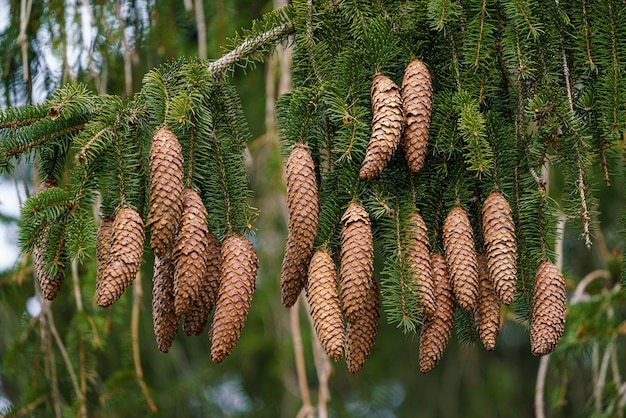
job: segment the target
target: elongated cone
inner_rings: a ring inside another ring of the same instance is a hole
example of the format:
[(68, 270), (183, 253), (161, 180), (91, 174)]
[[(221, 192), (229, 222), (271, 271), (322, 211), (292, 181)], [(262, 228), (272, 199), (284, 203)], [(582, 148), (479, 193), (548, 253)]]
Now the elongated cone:
[(150, 245), (157, 257), (165, 257), (173, 248), (179, 223), (179, 217), (182, 210), (183, 170), (183, 159), (181, 146), (177, 138), (169, 128), (161, 128), (154, 134), (149, 157), (150, 173), (150, 207), (147, 224), (151, 231), (151, 238)]
[(211, 351), (211, 358), (213, 362), (218, 363), (224, 360), (236, 345), (248, 314), (253, 293), (255, 289), (258, 264), (258, 260), (252, 244), (248, 239), (242, 236), (232, 236), (224, 241), (221, 248), (222, 258), (220, 286), (210, 333), (212, 342)]
[(155, 257), (152, 294), (152, 311), (154, 332), (157, 345), (160, 352), (164, 353), (168, 352), (177, 334), (180, 322), (180, 318), (176, 313), (174, 307), (174, 264), (171, 258), (162, 258)]
[(485, 254), (481, 253), (477, 255), (477, 260), (479, 279), (479, 292), (478, 301), (474, 313), (474, 320), (481, 340), (486, 350), (491, 351), (495, 350), (496, 341), (500, 328), (500, 302), (495, 293), (487, 268), (487, 262)]
[(192, 312), (195, 300), (199, 298), (201, 285), (207, 269), (207, 257), (208, 235), (207, 212), (203, 203), (198, 193), (191, 189), (184, 189), (183, 194), (183, 208), (180, 220), (180, 228), (177, 238), (173, 257), (175, 266), (174, 283), (175, 309), (178, 316), (188, 315)]
[(404, 114), (406, 125), (403, 133), (402, 142), (408, 166), (412, 172), (416, 172), (420, 171), (424, 164), (427, 150), (432, 103), (432, 88), (430, 74), (425, 64), (416, 58), (408, 64), (405, 71), (402, 83), (402, 89), (401, 93), (404, 110)]
[(313, 321), (316, 334), (322, 346), (331, 358), (338, 360), (344, 355), (344, 327), (338, 290), (338, 280), (336, 266), (330, 254), (324, 250), (319, 250), (312, 256), (308, 274), (308, 282), (306, 295), (309, 306), (309, 311)]
[(115, 218), (113, 226), (113, 235), (108, 263), (102, 275), (101, 281), (96, 283), (97, 305), (104, 307), (108, 306), (117, 300), (132, 283), (136, 276), (142, 261), (145, 234), (143, 220), (133, 208), (127, 207), (120, 210)]
[(415, 212), (410, 215), (409, 220), (411, 230), (409, 244), (407, 250), (407, 256), (410, 268), (414, 275), (419, 303), (425, 315), (430, 318), (434, 313), (434, 297), (432, 280), (432, 269), (430, 263), (430, 257), (428, 235), (426, 224), (418, 212)]
[(541, 356), (551, 353), (556, 347), (561, 337), (564, 330), (566, 307), (566, 292), (564, 279), (562, 274), (557, 267), (548, 260), (544, 260), (539, 266), (536, 275), (534, 287), (532, 316), (531, 317), (530, 335), (531, 351), (534, 356)]
[(460, 307), (468, 312), (472, 312), (475, 307), (478, 294), (478, 275), (476, 257), (472, 227), (467, 212), (458, 205), (449, 213), (444, 222), (443, 233), (443, 238), (447, 265), (455, 297)]
[(293, 306), (305, 284), (309, 262), (313, 253), (313, 245), (316, 234), (319, 215), (319, 201), (314, 162), (306, 145), (298, 144), (293, 147), (286, 164), (287, 199), (288, 203), (289, 219), (288, 227), (289, 231), (281, 272), (281, 299), (284, 306), (289, 307)]
[(102, 280), (102, 277), (108, 263), (113, 237), (113, 229), (114, 220), (109, 218), (103, 218), (99, 227), (97, 235), (96, 248), (97, 267), (96, 278), (97, 288)]
[[(57, 269), (55, 274), (50, 274), (46, 261), (45, 253), (47, 249), (48, 235), (47, 231), (44, 231), (40, 240), (35, 245), (33, 249), (33, 262), (34, 270), (44, 298), (48, 300), (53, 300), (57, 296), (61, 289), (65, 277), (64, 273), (65, 261), (63, 256), (54, 263)], [(40, 184), (37, 190), (37, 193), (53, 187), (57, 187), (57, 183), (53, 180), (49, 179)]]
[(346, 353), (346, 361), (348, 369), (351, 373), (356, 373), (361, 370), (364, 364), (371, 352), (376, 339), (380, 316), (380, 292), (377, 282), (373, 281), (371, 286), (368, 287), (365, 300), (362, 309), (362, 313), (354, 323), (347, 322), (346, 343), (345, 349)]
[(372, 179), (380, 174), (391, 158), (400, 142), (404, 120), (402, 105), (402, 100), (398, 86), (389, 78), (378, 73), (374, 78), (371, 90), (372, 114), (372, 133), (366, 150), (366, 154), (359, 175), (359, 179)]
[(208, 234), (208, 241), (205, 273), (200, 284), (200, 290), (199, 297), (195, 299), (190, 313), (185, 317), (183, 328), (184, 333), (189, 336), (193, 335), (198, 336), (204, 331), (210, 314), (216, 303), (219, 286), (221, 263), (221, 244), (215, 235), (209, 231)]
[(352, 202), (343, 215), (341, 219), (342, 226), (341, 235), (340, 280), (342, 307), (348, 321), (353, 324), (361, 314), (361, 310), (368, 291), (374, 282), (373, 275), (373, 240), (369, 215), (362, 206)]
[(438, 253), (432, 253), (431, 263), (433, 271), (433, 279), (435, 299), (435, 313), (433, 317), (427, 319), (422, 328), (420, 336), (419, 363), (420, 371), (427, 374), (441, 359), (447, 345), (452, 332), (454, 321), (454, 296), (449, 281), (446, 263), (445, 259)]
[(490, 277), (494, 285), (495, 292), (502, 303), (509, 305), (513, 300), (516, 287), (516, 242), (515, 229), (510, 206), (504, 196), (499, 192), (492, 192), (484, 202), (482, 212), (483, 235), (487, 257), (487, 263)]

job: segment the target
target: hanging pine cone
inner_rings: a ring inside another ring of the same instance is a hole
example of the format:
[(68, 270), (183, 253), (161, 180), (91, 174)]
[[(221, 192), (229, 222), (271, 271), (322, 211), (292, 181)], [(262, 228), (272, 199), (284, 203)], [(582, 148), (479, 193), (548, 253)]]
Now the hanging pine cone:
[(448, 276), (447, 268), (445, 259), (439, 254), (433, 252), (431, 260), (435, 300), (435, 312), (433, 317), (427, 319), (422, 328), (420, 336), (419, 363), (420, 371), (426, 373), (433, 369), (440, 360), (445, 350), (452, 332), (454, 321), (454, 297)]
[(398, 86), (389, 78), (378, 73), (374, 78), (371, 89), (372, 114), (372, 133), (367, 147), (366, 154), (359, 175), (360, 180), (372, 179), (379, 175), (391, 158), (400, 142), (404, 120), (401, 97)]
[(115, 218), (113, 226), (113, 235), (108, 263), (102, 275), (102, 280), (96, 285), (97, 304), (102, 307), (108, 306), (117, 300), (132, 283), (136, 276), (142, 260), (145, 235), (143, 220), (133, 208), (127, 207), (120, 210)]
[(247, 316), (255, 287), (258, 264), (258, 260), (252, 244), (248, 239), (242, 236), (232, 236), (224, 241), (221, 248), (222, 260), (220, 286), (210, 333), (212, 342), (211, 353), (212, 362), (218, 363), (224, 360), (236, 345)]
[(190, 315), (193, 309), (194, 301), (199, 297), (201, 284), (206, 271), (208, 235), (207, 212), (200, 196), (193, 189), (184, 189), (182, 196), (182, 214), (180, 218), (180, 229), (176, 241), (173, 257), (175, 265), (174, 284), (175, 308), (177, 316)]
[(316, 235), (319, 213), (319, 201), (314, 162), (306, 145), (296, 144), (293, 148), (287, 161), (286, 169), (287, 196), (289, 215), (289, 222), (288, 226), (289, 232), (281, 272), (281, 299), (284, 306), (289, 307), (293, 306), (305, 284), (309, 262), (312, 256), (314, 240)]
[(497, 297), (494, 290), (492, 281), (489, 277), (489, 273), (487, 267), (487, 260), (485, 254), (481, 253), (477, 255), (477, 260), (479, 280), (479, 292), (477, 304), (474, 310), (474, 320), (481, 340), (486, 350), (491, 351), (495, 350), (496, 341), (500, 328), (500, 302)]
[(152, 295), (152, 309), (154, 332), (157, 345), (160, 352), (167, 353), (173, 342), (178, 331), (180, 319), (176, 313), (174, 307), (174, 262), (168, 257), (161, 259), (155, 256)]
[(454, 294), (459, 306), (467, 312), (472, 312), (475, 307), (478, 294), (478, 277), (472, 227), (467, 212), (458, 205), (449, 213), (444, 222), (443, 232), (443, 236), (446, 260)]
[(427, 150), (432, 102), (432, 90), (430, 74), (426, 66), (420, 60), (416, 59), (408, 64), (404, 74), (402, 85), (402, 98), (406, 125), (402, 139), (402, 145), (404, 149), (408, 165), (411, 171), (416, 172), (420, 171), (424, 164)]
[(372, 284), (368, 287), (362, 309), (362, 313), (354, 323), (348, 322), (347, 326), (345, 352), (346, 350), (346, 361), (348, 369), (351, 373), (356, 373), (361, 370), (365, 362), (369, 356), (374, 345), (378, 328), (380, 316), (380, 292), (377, 282), (372, 280)]
[(338, 291), (338, 281), (336, 267), (331, 255), (326, 250), (319, 250), (312, 256), (308, 274), (308, 282), (306, 295), (309, 306), (309, 311), (313, 321), (316, 334), (322, 346), (331, 358), (338, 360), (343, 356), (344, 328)]
[(508, 306), (513, 300), (516, 286), (516, 241), (514, 224), (510, 207), (507, 201), (500, 192), (492, 192), (484, 202), (482, 212), (483, 235), (487, 257), (487, 263), (491, 279), (496, 293), (501, 302)]
[(551, 353), (556, 347), (564, 330), (566, 307), (566, 295), (565, 282), (562, 274), (557, 267), (548, 260), (544, 260), (538, 267), (535, 279), (530, 332), (531, 351), (534, 356), (541, 356)]
[(96, 251), (97, 266), (96, 277), (96, 286), (99, 287), (105, 270), (108, 263), (113, 236), (113, 229), (114, 220), (109, 218), (103, 218), (97, 232)]
[(150, 245), (157, 257), (165, 257), (173, 248), (179, 223), (178, 219), (182, 210), (182, 202), (181, 197), (183, 189), (183, 159), (181, 146), (177, 138), (169, 128), (161, 128), (154, 135), (149, 157), (150, 173), (150, 207), (147, 223), (151, 231)]
[(428, 235), (426, 224), (418, 212), (413, 212), (408, 218), (411, 230), (409, 244), (407, 250), (407, 258), (409, 263), (409, 267), (415, 277), (415, 285), (420, 306), (424, 313), (428, 318), (434, 314), (434, 300), (432, 278), (432, 271), (430, 263), (430, 257)]
[(348, 321), (353, 324), (361, 314), (361, 310), (369, 288), (373, 282), (373, 241), (369, 215), (362, 206), (352, 202), (341, 218), (342, 227), (341, 234), (340, 280), (342, 307)]
[(200, 285), (200, 290), (199, 297), (195, 299), (190, 313), (185, 317), (183, 328), (184, 333), (189, 336), (193, 335), (196, 336), (200, 335), (204, 330), (208, 321), (208, 318), (216, 302), (220, 279), (221, 257), (221, 244), (215, 235), (209, 231), (208, 234), (208, 239), (206, 263), (206, 268), (204, 276)]

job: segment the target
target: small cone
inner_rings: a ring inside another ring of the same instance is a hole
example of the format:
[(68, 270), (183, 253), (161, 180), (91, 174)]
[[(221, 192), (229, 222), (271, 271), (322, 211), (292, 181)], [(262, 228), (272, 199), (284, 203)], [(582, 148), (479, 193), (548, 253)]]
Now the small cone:
[(454, 321), (454, 296), (449, 281), (445, 259), (440, 254), (432, 253), (431, 263), (433, 271), (433, 280), (435, 299), (435, 313), (433, 317), (427, 319), (422, 328), (420, 336), (419, 365), (421, 373), (427, 373), (435, 367), (442, 357), (452, 332)]
[(155, 256), (152, 295), (152, 309), (154, 332), (157, 345), (160, 352), (167, 353), (171, 346), (177, 334), (179, 326), (180, 320), (174, 309), (174, 262), (169, 258), (165, 258), (161, 259)]
[(185, 318), (183, 328), (184, 333), (189, 336), (199, 336), (204, 330), (208, 321), (208, 318), (217, 300), (217, 295), (219, 287), (221, 262), (221, 245), (214, 233), (208, 232), (208, 239), (206, 263), (206, 268), (204, 276), (200, 285), (200, 290), (199, 297), (195, 299), (191, 311)]
[(218, 363), (224, 360), (230, 353), (237, 343), (248, 313), (256, 283), (258, 260), (252, 244), (248, 239), (242, 236), (232, 236), (224, 241), (221, 248), (222, 260), (220, 285), (210, 334), (212, 342), (211, 351), (211, 358), (213, 362)]
[(492, 192), (484, 202), (482, 212), (483, 234), (487, 256), (487, 263), (491, 279), (494, 284), (495, 291), (502, 303), (508, 305), (513, 301), (516, 285), (516, 242), (515, 229), (510, 206), (502, 194), (498, 192)]
[(420, 60), (416, 59), (408, 64), (403, 77), (402, 86), (402, 97), (406, 126), (403, 133), (402, 141), (402, 145), (404, 149), (407, 163), (411, 171), (416, 172), (420, 171), (424, 164), (428, 143), (432, 102), (432, 88), (430, 74), (426, 66)]
[(108, 262), (100, 281), (96, 285), (97, 304), (102, 307), (108, 306), (117, 300), (132, 283), (136, 276), (142, 261), (145, 234), (143, 220), (133, 208), (127, 207), (120, 210), (115, 218), (113, 225), (113, 235)]
[(500, 302), (495, 293), (487, 268), (487, 262), (485, 254), (480, 253), (477, 257), (477, 261), (479, 278), (479, 293), (477, 305), (474, 311), (474, 320), (481, 340), (486, 350), (493, 351), (495, 347), (500, 328)]
[(296, 144), (293, 148), (286, 164), (286, 175), (289, 222), (288, 226), (289, 232), (281, 272), (281, 299), (284, 306), (289, 307), (293, 306), (305, 284), (309, 262), (313, 252), (313, 245), (316, 234), (319, 215), (319, 201), (314, 162), (307, 147), (301, 144)]
[(366, 297), (363, 304), (362, 313), (354, 323), (348, 323), (346, 334), (346, 361), (348, 369), (351, 373), (356, 373), (361, 370), (365, 362), (371, 353), (377, 334), (380, 316), (380, 291), (377, 283), (374, 280), (367, 290)]
[(150, 173), (150, 207), (147, 224), (151, 231), (150, 245), (157, 257), (165, 257), (173, 248), (178, 227), (178, 219), (182, 209), (183, 173), (183, 159), (181, 146), (177, 138), (169, 128), (161, 128), (154, 135), (149, 157)]
[(428, 235), (426, 224), (418, 212), (410, 214), (409, 221), (411, 229), (409, 244), (407, 250), (407, 256), (410, 270), (413, 271), (419, 304), (427, 318), (434, 314), (434, 299), (432, 279), (432, 271), (430, 263), (430, 257)]
[(312, 256), (308, 274), (307, 299), (316, 334), (322, 346), (331, 358), (338, 360), (344, 355), (344, 327), (338, 291), (338, 281), (336, 267), (331, 255), (326, 250), (319, 250)]
[(369, 289), (374, 282), (373, 275), (373, 240), (369, 216), (363, 207), (353, 202), (348, 207), (341, 219), (342, 226), (341, 235), (340, 280), (342, 307), (348, 322), (355, 323), (361, 314), (361, 310)]
[(449, 213), (444, 222), (443, 233), (443, 238), (447, 265), (454, 294), (459, 306), (467, 312), (472, 312), (476, 305), (478, 293), (478, 277), (476, 257), (472, 227), (467, 212), (458, 205)]
[(102, 281), (102, 277), (108, 263), (113, 237), (113, 229), (114, 220), (109, 218), (103, 218), (99, 227), (97, 235), (96, 248), (97, 269), (96, 278), (97, 287), (101, 285), (97, 284)]
[(183, 194), (183, 207), (180, 222), (180, 228), (177, 238), (173, 257), (175, 266), (174, 283), (175, 309), (178, 316), (191, 315), (195, 301), (199, 297), (201, 285), (206, 272), (208, 236), (207, 211), (198, 193), (191, 189), (184, 189)]
[(531, 351), (534, 356), (541, 356), (551, 353), (556, 347), (561, 337), (564, 330), (566, 307), (566, 294), (564, 278), (562, 274), (557, 267), (548, 260), (544, 260), (539, 266), (537, 270), (534, 287), (532, 317), (531, 315), (530, 335)]
[(360, 180), (368, 180), (377, 177), (388, 163), (400, 142), (404, 120), (402, 105), (402, 100), (398, 86), (389, 78), (378, 73), (374, 78), (371, 90), (372, 114), (372, 133), (367, 147), (366, 154), (359, 175)]

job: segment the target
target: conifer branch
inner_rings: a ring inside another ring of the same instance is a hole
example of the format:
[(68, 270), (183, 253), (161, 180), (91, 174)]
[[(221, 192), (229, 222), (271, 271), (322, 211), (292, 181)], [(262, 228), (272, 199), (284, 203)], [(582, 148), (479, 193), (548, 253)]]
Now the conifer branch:
[(107, 126), (95, 134), (79, 151), (75, 157), (77, 164), (83, 164), (87, 162), (87, 154), (91, 149), (92, 145), (100, 139), (104, 134), (108, 132), (112, 132), (111, 126)]
[(36, 148), (52, 140), (61, 136), (70, 134), (81, 130), (85, 127), (86, 123), (81, 123), (81, 124), (70, 126), (62, 130), (53, 133), (49, 135), (43, 136), (34, 141), (18, 146), (12, 148), (7, 150), (3, 153), (5, 158), (13, 157), (25, 152)]
[(589, 33), (590, 31), (590, 27), (587, 16), (587, 0), (582, 0), (582, 16), (584, 33), (585, 43), (585, 47), (587, 58), (587, 62), (589, 65), (591, 70), (594, 71), (596, 70), (596, 66), (593, 60), (591, 53), (591, 45)]
[(481, 49), (483, 40), (485, 24), (487, 0), (482, 0), (480, 15), (479, 37), (478, 39), (475, 56), (474, 63), (474, 67), (478, 67)]
[(215, 76), (218, 76), (231, 66), (254, 53), (258, 50), (268, 45), (274, 44), (286, 37), (295, 32), (295, 24), (291, 21), (288, 22), (267, 31), (253, 38), (248, 38), (240, 45), (217, 60), (207, 64), (209, 69)]

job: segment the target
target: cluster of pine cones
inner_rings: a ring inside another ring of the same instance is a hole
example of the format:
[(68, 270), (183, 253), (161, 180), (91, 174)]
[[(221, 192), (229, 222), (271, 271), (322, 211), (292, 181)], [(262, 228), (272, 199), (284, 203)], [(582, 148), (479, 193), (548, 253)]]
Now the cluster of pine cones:
[[(359, 372), (370, 353), (375, 340), (380, 316), (380, 291), (373, 277), (373, 241), (369, 216), (365, 209), (355, 202), (350, 203), (342, 217), (339, 262), (339, 275), (330, 249), (323, 247), (314, 252), (314, 245), (319, 215), (319, 200), (314, 162), (306, 146), (298, 143), (292, 149), (286, 165), (289, 223), (289, 231), (281, 275), (281, 300), (286, 307), (292, 307), (304, 288), (317, 336), (329, 356), (338, 361), (344, 355), (350, 372)], [(516, 289), (516, 238), (510, 206), (502, 193), (495, 191), (484, 200), (482, 215), (483, 251), (477, 252), (472, 228), (467, 212), (458, 204), (448, 215), (443, 226), (443, 240), (445, 255), (431, 253), (426, 225), (418, 211), (410, 215), (410, 239), (405, 254), (424, 320), (420, 338), (419, 365), (423, 373), (430, 371), (442, 357), (452, 331), (456, 304), (473, 315), (483, 345), (490, 351), (494, 349), (500, 328), (500, 303), (508, 305), (513, 301)], [(371, 89), (372, 117), (372, 132), (359, 175), (362, 180), (373, 179), (381, 173), (397, 148), (402, 147), (410, 170), (415, 173), (423, 167), (427, 149), (432, 101), (432, 90), (429, 72), (421, 61), (413, 60), (406, 69), (401, 90), (392, 80), (381, 74), (375, 75)], [(547, 260), (543, 260), (536, 273), (531, 324), (531, 350), (534, 355), (543, 355), (553, 351), (563, 332), (565, 316), (565, 285), (561, 272)]]

